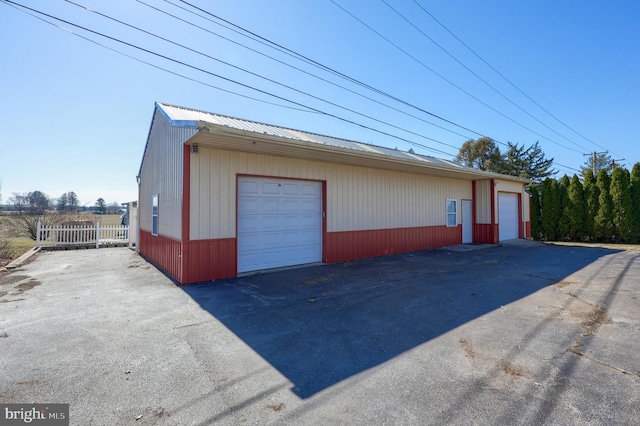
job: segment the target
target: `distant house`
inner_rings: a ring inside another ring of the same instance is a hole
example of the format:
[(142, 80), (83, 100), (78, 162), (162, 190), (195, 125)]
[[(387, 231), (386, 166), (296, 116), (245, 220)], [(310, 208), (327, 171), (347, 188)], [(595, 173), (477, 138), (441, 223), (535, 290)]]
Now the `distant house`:
[(330, 263), (465, 243), (497, 243), (502, 240), (529, 237), (529, 195), (525, 192), (526, 180), (467, 168), (450, 161), (387, 148), (164, 104), (156, 103), (139, 174), (139, 195), (140, 253), (182, 284), (232, 277), (249, 272), (287, 266), (322, 262)]

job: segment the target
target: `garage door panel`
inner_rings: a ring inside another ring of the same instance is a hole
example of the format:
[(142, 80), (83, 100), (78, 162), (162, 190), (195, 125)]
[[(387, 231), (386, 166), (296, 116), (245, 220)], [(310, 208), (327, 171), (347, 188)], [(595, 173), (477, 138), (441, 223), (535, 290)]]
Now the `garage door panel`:
[(260, 267), (261, 261), (261, 256), (257, 251), (252, 253), (245, 253), (242, 258), (238, 257), (238, 269), (247, 271), (248, 270), (254, 270)]
[(311, 184), (302, 183), (301, 188), (301, 194), (308, 197), (319, 198), (321, 193), (321, 187), (320, 185), (315, 183)]
[(519, 221), (518, 194), (506, 193), (500, 193), (498, 199), (499, 203), (498, 210), (499, 238), (501, 241), (519, 238)]
[[(321, 261), (322, 226), (321, 184), (316, 182), (297, 181), (263, 178), (243, 178), (239, 178), (238, 193), (238, 273)], [(244, 185), (246, 179), (257, 185)], [(257, 192), (251, 192), (257, 187)]]
[(311, 213), (320, 211), (320, 201), (314, 200), (302, 200), (300, 203), (300, 211), (303, 213)]
[(259, 186), (258, 182), (249, 180), (243, 180), (238, 182), (238, 190), (240, 194), (258, 194), (259, 192)]
[(241, 223), (238, 223), (238, 232), (239, 236), (247, 234), (251, 232), (257, 232), (260, 228), (261, 218), (258, 216), (251, 216), (247, 215)]
[(280, 211), (280, 200), (273, 198), (263, 199), (259, 200), (258, 204), (260, 209), (255, 213), (260, 215), (267, 214), (278, 214)]
[(259, 200), (250, 198), (240, 198), (238, 201), (238, 208), (247, 214), (256, 214), (260, 212), (260, 205)]
[(300, 209), (301, 202), (299, 200), (293, 199), (283, 199), (280, 204), (282, 213), (297, 213)]
[(298, 196), (300, 192), (299, 186), (301, 186), (298, 184), (284, 184), (283, 187), (283, 195), (291, 195)]
[(312, 216), (308, 216), (302, 215), (298, 217), (299, 228), (302, 229), (311, 229), (315, 231), (319, 229), (319, 222), (321, 218), (320, 217)]
[(307, 244), (314, 244), (316, 241), (317, 230), (309, 230), (300, 232), (297, 233), (298, 237), (298, 241), (300, 245)]
[(261, 187), (261, 194), (264, 195), (278, 195), (279, 193), (279, 184), (275, 182), (262, 182)]

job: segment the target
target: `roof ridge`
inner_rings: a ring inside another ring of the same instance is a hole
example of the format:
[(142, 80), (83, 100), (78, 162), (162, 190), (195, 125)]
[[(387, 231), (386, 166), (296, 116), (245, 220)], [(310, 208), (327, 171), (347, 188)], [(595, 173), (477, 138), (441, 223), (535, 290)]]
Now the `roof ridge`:
[(424, 155), (406, 150), (399, 150), (396, 148), (390, 148), (385, 146), (339, 137), (288, 127), (283, 126), (271, 123), (267, 123), (245, 118), (238, 117), (187, 107), (156, 101), (156, 104), (169, 107), (182, 109), (188, 111), (207, 114), (228, 119), (239, 120), (264, 126), (267, 126), (289, 131), (297, 132), (305, 134), (338, 140), (351, 143), (361, 144), (377, 148), (380, 148), (388, 150), (392, 150), (422, 157), (436, 159), (446, 161), (450, 161), (445, 159), (428, 155)]

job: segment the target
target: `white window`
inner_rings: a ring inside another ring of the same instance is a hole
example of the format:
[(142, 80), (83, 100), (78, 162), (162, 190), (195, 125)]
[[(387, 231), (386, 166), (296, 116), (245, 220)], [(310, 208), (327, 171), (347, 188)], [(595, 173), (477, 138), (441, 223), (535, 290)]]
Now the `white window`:
[(158, 194), (153, 194), (152, 199), (152, 235), (157, 236), (158, 234)]
[(457, 200), (451, 199), (446, 199), (446, 227), (452, 227), (457, 226)]

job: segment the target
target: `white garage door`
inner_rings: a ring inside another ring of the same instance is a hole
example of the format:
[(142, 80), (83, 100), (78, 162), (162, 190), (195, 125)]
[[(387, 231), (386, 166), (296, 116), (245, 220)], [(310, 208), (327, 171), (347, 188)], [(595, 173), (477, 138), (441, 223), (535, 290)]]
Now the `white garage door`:
[(321, 262), (322, 232), (322, 210), (321, 183), (305, 181), (250, 177), (241, 177), (238, 181), (238, 273), (244, 272), (317, 262)]
[(501, 241), (513, 239), (517, 239), (518, 237), (519, 220), (518, 195), (514, 194), (500, 193), (498, 201), (499, 203), (498, 210), (499, 232), (499, 240)]

